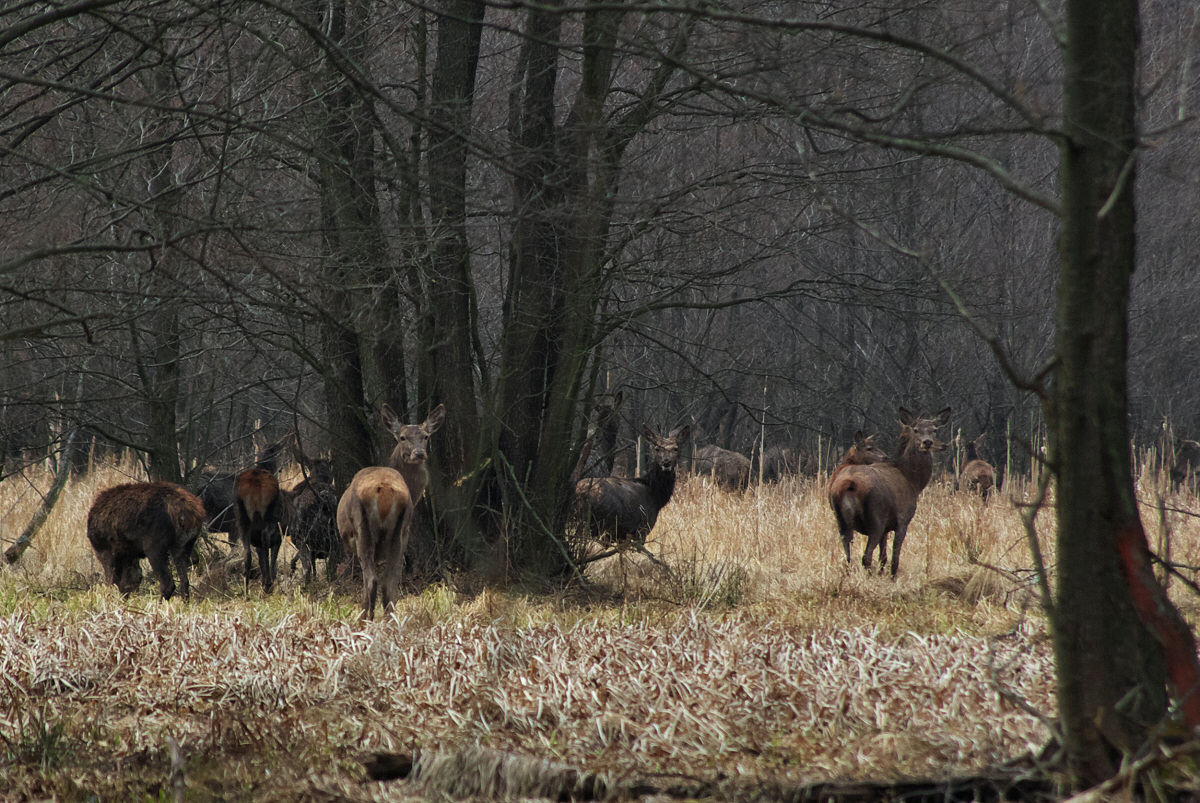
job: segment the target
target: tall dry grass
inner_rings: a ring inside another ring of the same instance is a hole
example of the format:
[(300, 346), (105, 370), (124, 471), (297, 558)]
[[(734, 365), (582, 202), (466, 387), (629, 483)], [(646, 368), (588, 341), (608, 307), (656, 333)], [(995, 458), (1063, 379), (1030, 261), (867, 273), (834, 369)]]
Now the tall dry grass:
[[(864, 573), (858, 565), (865, 539), (856, 535), (848, 569), (821, 481), (801, 479), (729, 495), (698, 479), (685, 480), (660, 518), (648, 548), (667, 569), (635, 553), (589, 566), (590, 588), (540, 598), (492, 589), (467, 594), (441, 583), (401, 600), (393, 616), (369, 625), (358, 622), (353, 589), (319, 584), (307, 590), (286, 576), (272, 597), (231, 584), (197, 582), (193, 602), (157, 600), (152, 581), (127, 600), (103, 583), (85, 537), (86, 509), (101, 488), (139, 477), (132, 463), (98, 467), (69, 489), (20, 565), (0, 572), (0, 770), (9, 800), (157, 799), (168, 794), (169, 736), (183, 746), (189, 800), (409, 800), (415, 792), (404, 784), (364, 784), (360, 759), (375, 750), (446, 749), (475, 745), (585, 768), (622, 781), (686, 777), (758, 785), (970, 772), (1039, 747), (1049, 734), (1042, 717), (1053, 716), (1053, 665), (1043, 617), (1030, 590), (1028, 549), (1017, 506), (1032, 491), (1015, 483), (988, 503), (935, 483), (925, 493), (903, 549), (899, 580)], [(1196, 561), (1195, 497), (1167, 494), (1161, 518), (1169, 537), (1158, 538), (1160, 476), (1148, 471), (1139, 478), (1152, 540), (1169, 541), (1176, 560)], [(0, 483), (5, 538), (15, 537), (51, 482), (49, 473)], [(1048, 508), (1037, 517), (1044, 553), (1053, 555), (1053, 514)], [(1176, 582), (1174, 591), (1194, 615), (1187, 588)], [(299, 477), (285, 471), (285, 488)]]

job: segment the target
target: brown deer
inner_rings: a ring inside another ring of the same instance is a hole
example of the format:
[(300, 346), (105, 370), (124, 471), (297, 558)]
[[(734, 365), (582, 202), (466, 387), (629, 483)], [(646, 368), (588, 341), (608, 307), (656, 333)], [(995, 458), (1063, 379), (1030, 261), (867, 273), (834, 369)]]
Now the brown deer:
[(424, 422), (418, 425), (403, 424), (389, 405), (383, 404), (382, 409), (383, 424), (396, 437), (397, 443), (390, 455), (388, 465), (399, 472), (405, 480), (414, 506), (420, 501), (429, 482), (429, 473), (426, 465), (430, 436), (440, 428), (446, 415), (444, 405), (440, 404), (432, 411)]
[(902, 426), (899, 455), (891, 462), (847, 466), (839, 470), (830, 485), (830, 503), (835, 513), (848, 564), (850, 560), (850, 544), (855, 531), (863, 533), (868, 539), (862, 565), (870, 570), (874, 551), (878, 546), (881, 571), (887, 562), (886, 533), (894, 532), (891, 566), (892, 578), (898, 574), (900, 550), (916, 508), (919, 495), (933, 476), (932, 452), (944, 450), (947, 446), (936, 437), (936, 429), (948, 421), (951, 408), (946, 408), (931, 419), (918, 418), (901, 406), (899, 413)]
[(966, 452), (966, 461), (961, 471), (960, 482), (968, 491), (977, 493), (986, 500), (996, 487), (996, 472), (993, 466), (979, 456), (979, 450), (986, 434), (986, 432), (973, 441), (968, 441), (965, 446)]
[(272, 471), (264, 468), (252, 468), (239, 473), (235, 479), (235, 530), (245, 549), (245, 589), (249, 590), (253, 554), (256, 552), (264, 592), (270, 594), (275, 580), (278, 554), (282, 540), (280, 526), (288, 524), (288, 501), (281, 493), (277, 479)]
[(751, 461), (742, 454), (710, 444), (696, 450), (693, 456), (692, 469), (695, 474), (711, 476), (719, 488), (728, 491), (744, 491), (749, 485), (751, 470)]
[[(359, 471), (343, 494), (337, 508), (337, 526), (347, 553), (357, 555), (361, 567), (364, 584), (363, 618), (372, 620), (382, 575), (382, 601), (385, 613), (392, 609), (403, 574), (406, 548), (411, 531), (415, 501), (405, 480), (398, 470), (388, 467), (368, 467)], [(381, 568), (377, 573), (377, 563)]]
[(651, 466), (646, 474), (637, 478), (606, 477), (581, 479), (576, 483), (574, 516), (594, 536), (620, 542), (644, 542), (656, 523), (658, 514), (671, 498), (676, 484), (676, 472), (681, 447), (690, 437), (691, 427), (684, 425), (662, 438), (648, 426), (643, 426), (643, 434), (651, 446)]
[(139, 560), (146, 556), (159, 583), (160, 592), (164, 600), (170, 600), (177, 587), (171, 571), (172, 562), (179, 577), (179, 588), (184, 599), (190, 599), (189, 563), (193, 548), (206, 519), (203, 505), (197, 497), (178, 485), (164, 482), (145, 482), (119, 485), (100, 492), (90, 508), (87, 523), (87, 536), (105, 573), (106, 581), (116, 584), (122, 594), (129, 595), (137, 589), (143, 578)]
[[(205, 467), (200, 474), (200, 478), (193, 491), (203, 502), (207, 519), (207, 531), (214, 533), (228, 533), (233, 541), (237, 539), (236, 516), (236, 479), (239, 472), (223, 473), (212, 467)], [(287, 436), (269, 445), (264, 445), (266, 439), (259, 433), (255, 433), (254, 438), (258, 455), (253, 467), (267, 470), (273, 473), (278, 470), (278, 458), (284, 447)]]
[(293, 450), (293, 456), (302, 468), (305, 478), (284, 494), (290, 502), (292, 515), (288, 533), (297, 551), (291, 565), (293, 573), (298, 562), (303, 566), (305, 586), (310, 584), (315, 574), (315, 560), (326, 560), (326, 577), (331, 580), (342, 555), (341, 542), (336, 525), (336, 511), (338, 502), (331, 462), (328, 458), (311, 458), (298, 447)]
[(875, 443), (876, 435), (865, 436), (861, 429), (855, 432), (853, 443), (843, 456), (842, 460), (834, 469), (830, 477), (831, 483), (844, 468), (853, 465), (865, 465), (887, 461), (887, 453)]

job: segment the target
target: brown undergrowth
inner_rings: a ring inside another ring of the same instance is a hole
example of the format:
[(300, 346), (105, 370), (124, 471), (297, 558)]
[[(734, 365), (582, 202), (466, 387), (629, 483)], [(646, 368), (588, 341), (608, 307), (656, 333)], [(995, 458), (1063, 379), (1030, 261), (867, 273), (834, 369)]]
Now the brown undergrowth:
[[(856, 537), (849, 571), (820, 481), (800, 479), (735, 495), (718, 491), (701, 479), (686, 480), (662, 515), (649, 548), (662, 565), (632, 553), (589, 566), (587, 585), (540, 598), (491, 589), (469, 594), (440, 583), (403, 598), (392, 617), (363, 625), (352, 586), (318, 582), (308, 590), (283, 570), (274, 596), (221, 577), (225, 562), (201, 567), (191, 603), (159, 601), (149, 580), (128, 600), (103, 583), (84, 536), (86, 513), (95, 492), (137, 474), (130, 465), (100, 468), (70, 488), (23, 561), (0, 576), (0, 800), (172, 800), (170, 736), (182, 746), (186, 800), (372, 800), (422, 797), (407, 781), (368, 782), (361, 761), (375, 752), (450, 751), (474, 745), (600, 773), (615, 783), (737, 780), (745, 784), (786, 787), (832, 779), (937, 778), (980, 771), (1044, 745), (1054, 711), (1052, 654), (1031, 578), (1026, 536), (1010, 496), (987, 502), (934, 485), (922, 497), (896, 582), (861, 570), (862, 535)], [(0, 484), (6, 538), (30, 516), (45, 478)], [(1164, 516), (1176, 561), (1200, 563), (1195, 526), (1184, 511)], [(1052, 554), (1052, 512), (1043, 510), (1038, 524), (1045, 554)], [(1196, 612), (1189, 591), (1174, 587), (1190, 617)], [(1171, 506), (1194, 511), (1195, 499), (1176, 496)]]

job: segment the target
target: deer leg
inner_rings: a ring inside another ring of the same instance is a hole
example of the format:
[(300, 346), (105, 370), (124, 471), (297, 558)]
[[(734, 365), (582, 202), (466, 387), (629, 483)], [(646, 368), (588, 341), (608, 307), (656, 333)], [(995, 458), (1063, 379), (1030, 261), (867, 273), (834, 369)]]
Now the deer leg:
[(358, 555), (364, 583), (364, 606), (363, 619), (372, 620), (378, 591), (378, 583), (375, 566), (375, 545), (369, 538), (360, 536), (358, 542)]
[(872, 565), (872, 561), (873, 555), (877, 547), (881, 547), (881, 553), (883, 548), (881, 545), (882, 540), (886, 534), (886, 531), (881, 532), (875, 531), (867, 535), (869, 536), (862, 561), (863, 568), (870, 572)]
[(901, 524), (896, 528), (893, 543), (893, 551), (891, 565), (891, 575), (894, 580), (898, 573), (901, 546), (906, 536), (907, 524)]
[(244, 549), (244, 569), (245, 591), (247, 596), (249, 593), (249, 588), (253, 555), (252, 549), (250, 545), (248, 537), (241, 537)]
[(151, 551), (147, 556), (152, 569), (159, 582), (160, 592), (164, 600), (170, 600), (176, 589), (176, 584), (171, 572), (169, 557), (165, 548), (159, 548)]
[(192, 547), (190, 544), (183, 549), (172, 553), (172, 558), (176, 572), (179, 576), (179, 585), (182, 598), (186, 601), (190, 601), (190, 581), (189, 577), (190, 563), (190, 559), (192, 552)]
[(259, 541), (257, 548), (258, 560), (264, 593), (269, 594), (272, 589), (274, 579), (272, 569), (271, 550), (264, 536)]

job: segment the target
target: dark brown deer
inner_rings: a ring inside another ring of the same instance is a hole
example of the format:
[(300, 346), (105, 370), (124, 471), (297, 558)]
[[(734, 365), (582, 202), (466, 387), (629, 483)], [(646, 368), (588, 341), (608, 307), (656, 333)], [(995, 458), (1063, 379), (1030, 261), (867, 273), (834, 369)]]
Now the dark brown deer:
[(337, 510), (337, 524), (346, 552), (358, 556), (364, 582), (363, 619), (372, 619), (382, 576), (382, 601), (385, 613), (392, 609), (404, 571), (405, 552), (411, 531), (415, 501), (404, 478), (399, 471), (389, 467), (367, 467), (358, 472), (340, 499)]
[(429, 473), (426, 465), (430, 436), (442, 426), (445, 416), (445, 407), (440, 404), (432, 411), (424, 422), (418, 425), (403, 424), (389, 405), (383, 404), (382, 417), (386, 428), (395, 436), (397, 443), (391, 454), (387, 465), (400, 472), (406, 482), (414, 507), (420, 501), (429, 482)]
[(297, 561), (303, 566), (305, 585), (312, 583), (316, 560), (326, 560), (326, 578), (331, 580), (343, 553), (336, 525), (336, 511), (338, 502), (331, 462), (328, 458), (311, 458), (298, 447), (292, 453), (304, 472), (305, 478), (290, 490), (284, 492), (290, 503), (292, 517), (287, 531), (297, 551), (290, 568), (294, 573)]
[(648, 426), (643, 426), (643, 434), (651, 446), (651, 466), (646, 474), (637, 478), (585, 478), (576, 483), (574, 516), (593, 536), (618, 542), (644, 542), (656, 523), (659, 513), (672, 497), (676, 482), (676, 472), (681, 446), (690, 438), (690, 425), (684, 425), (665, 437), (660, 436)]
[(98, 494), (88, 514), (87, 536), (105, 573), (106, 581), (116, 584), (122, 594), (129, 595), (137, 589), (143, 578), (139, 560), (146, 556), (158, 581), (162, 599), (170, 600), (177, 587), (170, 568), (173, 562), (179, 577), (179, 588), (184, 599), (190, 599), (189, 563), (193, 547), (204, 525), (205, 511), (200, 500), (182, 487), (165, 481), (117, 485)]
[(745, 490), (749, 484), (751, 469), (751, 461), (742, 454), (710, 444), (696, 450), (693, 456), (692, 469), (695, 475), (711, 476), (719, 488), (728, 491), (738, 491)]
[[(223, 473), (212, 467), (206, 467), (201, 472), (199, 481), (192, 490), (203, 502), (206, 513), (208, 531), (214, 533), (227, 533), (233, 541), (237, 539), (236, 494), (236, 480), (238, 472)], [(266, 440), (261, 435), (255, 434), (258, 456), (253, 467), (267, 470), (273, 473), (278, 471), (278, 458), (284, 447), (286, 437), (264, 447), (260, 445)]]
[(966, 461), (961, 471), (960, 482), (968, 491), (978, 494), (986, 500), (996, 487), (996, 471), (992, 465), (980, 457), (979, 452), (986, 433), (974, 440), (966, 443)]
[(290, 523), (288, 502), (281, 492), (275, 473), (263, 468), (252, 468), (238, 474), (235, 479), (236, 500), (235, 505), (235, 530), (245, 549), (245, 587), (248, 592), (251, 577), (252, 557), (256, 552), (264, 592), (270, 594), (276, 575), (278, 553), (282, 541), (281, 526)]
[(901, 406), (899, 413), (902, 426), (899, 455), (892, 462), (847, 466), (838, 471), (830, 486), (830, 503), (835, 513), (848, 564), (850, 560), (850, 544), (855, 531), (863, 533), (868, 539), (862, 563), (869, 571), (875, 549), (879, 549), (881, 571), (887, 562), (886, 533), (894, 532), (891, 566), (891, 577), (897, 576), (901, 547), (916, 509), (918, 497), (931, 479), (933, 470), (932, 452), (944, 450), (947, 446), (936, 437), (936, 429), (948, 422), (950, 407), (930, 419), (918, 418)]

